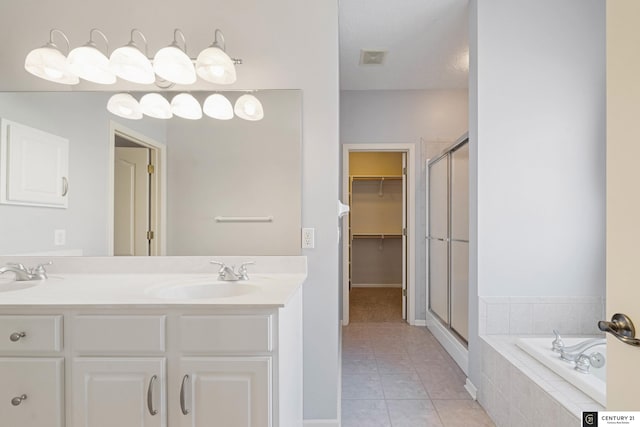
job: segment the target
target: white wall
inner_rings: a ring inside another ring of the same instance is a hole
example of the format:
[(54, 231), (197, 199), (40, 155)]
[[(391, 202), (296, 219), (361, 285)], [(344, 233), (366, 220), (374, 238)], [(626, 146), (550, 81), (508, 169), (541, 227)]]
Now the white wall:
[[(107, 112), (105, 107), (110, 94), (92, 92), (78, 93), (49, 92), (45, 93), (22, 92), (18, 93), (0, 93), (0, 117), (69, 139), (69, 204), (67, 209), (9, 205), (0, 205), (0, 253), (11, 254), (42, 252), (58, 250), (80, 249), (87, 256), (102, 256), (107, 254), (108, 152), (110, 143), (109, 128), (112, 119), (164, 143), (166, 131), (164, 123), (147, 120), (130, 121), (117, 118)], [(54, 246), (54, 229), (66, 229), (66, 245)]]
[[(600, 296), (604, 295), (605, 169), (605, 99), (604, 2), (597, 0), (472, 0), (470, 4), (470, 172), (477, 177), (477, 186), (470, 189), (471, 285), (470, 316), (478, 316), (477, 293), (481, 296)], [(470, 376), (475, 385), (479, 387), (480, 353), (476, 328), (470, 338)]]
[[(107, 2), (87, 2), (83, 0), (66, 0), (64, 6), (48, 2), (39, 3), (37, 15), (32, 13), (32, 5), (27, 2), (15, 2), (2, 8), (3, 22), (0, 33), (15, 42), (3, 46), (0, 51), (3, 80), (0, 84), (0, 90), (32, 90), (35, 85), (44, 90), (69, 90), (26, 75), (20, 68), (27, 50), (44, 43), (52, 26), (67, 31), (74, 46), (86, 43), (89, 28), (99, 28), (109, 35), (112, 47), (127, 43), (131, 28), (141, 28), (150, 42), (150, 52), (170, 44), (173, 28), (182, 28), (188, 38), (191, 54), (211, 43), (215, 27), (223, 29), (229, 54), (243, 59), (244, 63), (238, 70), (238, 80), (231, 89), (301, 89), (303, 93), (302, 200), (302, 226), (316, 228), (316, 248), (302, 251), (308, 258), (308, 278), (304, 286), (304, 419), (338, 420), (339, 329), (338, 224), (336, 209), (339, 187), (339, 142), (338, 115), (339, 107), (338, 60), (338, 0), (278, 0), (212, 1), (184, 0), (179, 6), (154, 0), (111, 0)], [(81, 83), (80, 89), (111, 90), (107, 87)], [(204, 89), (221, 89), (208, 83)]]
[(426, 232), (425, 199), (425, 160), (433, 157), (461, 136), (467, 129), (468, 100), (466, 90), (413, 90), (409, 91), (341, 91), (341, 105), (340, 138), (342, 144), (369, 143), (415, 143), (417, 148), (414, 169), (416, 173), (416, 231), (416, 290), (415, 313), (418, 320), (426, 318), (425, 239)]

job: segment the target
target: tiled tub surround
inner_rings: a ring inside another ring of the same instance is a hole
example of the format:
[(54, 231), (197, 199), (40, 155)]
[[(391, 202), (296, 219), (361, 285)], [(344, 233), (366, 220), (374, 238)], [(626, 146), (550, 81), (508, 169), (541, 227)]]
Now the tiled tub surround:
[(478, 399), (497, 426), (525, 427), (529, 426), (562, 427), (580, 426), (581, 411), (590, 410), (604, 410), (604, 407), (544, 366), (516, 345), (517, 336), (548, 336), (550, 344), (553, 339), (552, 330), (557, 329), (564, 335), (601, 335), (597, 328), (597, 321), (604, 319), (604, 299), (597, 297), (480, 297), (479, 316), (479, 329), (482, 345), (481, 351), (482, 367), (481, 383), (479, 388)]
[(605, 408), (541, 364), (514, 344), (517, 337), (505, 336), (484, 336), (482, 340), (482, 376), (478, 399), (498, 426), (526, 427), (530, 426), (563, 427), (579, 426), (582, 411), (601, 411)]
[(551, 335), (554, 328), (564, 335), (596, 335), (601, 333), (597, 327), (597, 321), (605, 319), (605, 300), (600, 297), (480, 297), (479, 304), (479, 335)]

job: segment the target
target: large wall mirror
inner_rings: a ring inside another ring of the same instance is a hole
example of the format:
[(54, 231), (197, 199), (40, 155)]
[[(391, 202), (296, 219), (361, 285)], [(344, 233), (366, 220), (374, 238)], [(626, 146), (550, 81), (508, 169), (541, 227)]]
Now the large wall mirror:
[[(0, 255), (140, 255), (139, 231), (153, 231), (153, 238), (147, 242), (148, 255), (300, 255), (301, 198), (301, 92), (297, 90), (264, 90), (255, 93), (264, 107), (264, 118), (259, 121), (246, 121), (236, 117), (230, 120), (217, 120), (204, 116), (199, 120), (189, 120), (176, 117), (166, 120), (145, 117), (140, 120), (128, 120), (112, 115), (106, 108), (111, 92), (0, 92), (0, 117), (3, 121), (2, 146), (0, 162), (5, 162), (3, 183), (7, 186), (8, 174), (6, 164), (11, 149), (16, 150), (21, 146), (9, 142), (12, 130), (8, 123), (41, 131), (68, 140), (68, 175), (61, 184), (66, 192), (65, 206), (58, 207), (4, 203), (0, 203)], [(22, 170), (47, 169), (49, 164), (42, 155), (27, 150), (21, 153)], [(134, 181), (141, 169), (150, 174), (146, 181)], [(209, 93), (192, 93), (201, 103)], [(229, 92), (227, 96), (232, 102), (243, 93)], [(154, 166), (152, 171), (141, 165), (147, 160)], [(145, 201), (140, 204), (139, 195), (146, 191)], [(139, 153), (143, 158), (139, 164), (135, 161)]]

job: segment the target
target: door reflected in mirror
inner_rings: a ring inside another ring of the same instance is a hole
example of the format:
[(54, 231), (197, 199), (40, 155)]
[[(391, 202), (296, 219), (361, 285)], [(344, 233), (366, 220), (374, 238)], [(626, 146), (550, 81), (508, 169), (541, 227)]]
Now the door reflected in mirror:
[[(57, 208), (0, 204), (0, 255), (73, 255), (96, 256), (114, 255), (300, 255), (301, 201), (301, 92), (297, 90), (266, 90), (253, 93), (263, 105), (264, 119), (250, 122), (236, 117), (230, 120), (218, 120), (205, 116), (197, 121), (177, 117), (167, 120), (145, 117), (140, 120), (128, 120), (109, 113), (106, 108), (111, 92), (0, 92), (0, 118), (22, 124), (69, 140), (68, 161), (67, 208)], [(210, 93), (195, 91), (194, 96), (202, 103)], [(0, 162), (4, 162), (9, 151), (4, 143), (0, 152)], [(225, 94), (232, 102), (244, 93), (230, 92)], [(169, 101), (174, 94), (167, 91), (164, 95)], [(3, 141), (10, 136), (3, 132)]]

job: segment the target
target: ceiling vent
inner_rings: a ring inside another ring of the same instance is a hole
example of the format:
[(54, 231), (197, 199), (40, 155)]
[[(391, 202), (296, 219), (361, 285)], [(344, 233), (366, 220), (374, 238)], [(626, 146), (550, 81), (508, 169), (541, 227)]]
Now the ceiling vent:
[(360, 65), (379, 65), (383, 64), (387, 51), (383, 50), (361, 50), (360, 61)]

